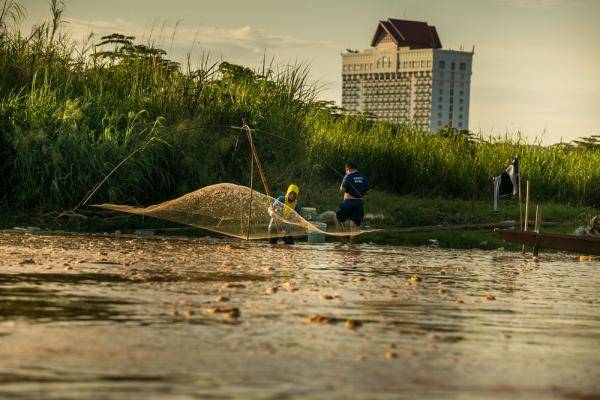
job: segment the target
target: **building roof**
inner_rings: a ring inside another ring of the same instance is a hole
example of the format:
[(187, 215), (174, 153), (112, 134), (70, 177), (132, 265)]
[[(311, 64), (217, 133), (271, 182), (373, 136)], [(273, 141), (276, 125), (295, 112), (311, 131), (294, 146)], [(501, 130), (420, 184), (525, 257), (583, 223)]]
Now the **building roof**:
[(442, 45), (435, 27), (429, 26), (426, 22), (416, 21), (402, 20), (390, 18), (386, 21), (379, 21), (378, 25), (372, 40), (371, 46), (375, 47), (386, 34), (389, 34), (394, 41), (399, 46), (407, 46), (413, 48), (441, 48)]

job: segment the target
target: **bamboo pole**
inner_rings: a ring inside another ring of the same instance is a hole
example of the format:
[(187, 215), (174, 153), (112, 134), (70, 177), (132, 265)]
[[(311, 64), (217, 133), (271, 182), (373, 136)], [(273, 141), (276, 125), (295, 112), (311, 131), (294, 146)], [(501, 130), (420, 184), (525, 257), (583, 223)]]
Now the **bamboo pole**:
[(522, 188), (521, 175), (519, 171), (518, 182), (518, 191), (519, 211), (519, 219), (520, 229), (523, 230), (523, 219), (522, 200)]
[(540, 231), (541, 226), (542, 222), (542, 207), (538, 205), (536, 207), (536, 217), (535, 228), (535, 232), (539, 233)]
[[(540, 229), (541, 225), (542, 215), (542, 210), (540, 206), (536, 204), (536, 213), (535, 228), (535, 232), (539, 234)], [(536, 245), (534, 245), (533, 250), (533, 256), (538, 256), (538, 250), (537, 239), (536, 241)]]
[[(530, 182), (527, 179), (526, 186), (526, 193), (525, 208), (524, 225), (524, 229), (522, 230), (526, 231), (528, 230), (528, 226), (529, 206), (530, 186)], [(524, 243), (522, 246), (522, 252), (524, 255), (526, 248), (525, 244)]]

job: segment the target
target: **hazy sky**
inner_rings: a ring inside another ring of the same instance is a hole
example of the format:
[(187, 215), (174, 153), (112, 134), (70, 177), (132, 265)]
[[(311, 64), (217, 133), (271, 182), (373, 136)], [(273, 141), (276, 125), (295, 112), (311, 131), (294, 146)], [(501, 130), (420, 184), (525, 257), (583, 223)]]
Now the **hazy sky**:
[[(210, 53), (212, 58), (254, 66), (262, 62), (263, 54), (281, 64), (298, 61), (311, 63), (311, 78), (323, 85), (322, 98), (341, 103), (341, 52), (346, 48), (368, 48), (378, 21), (390, 17), (426, 21), (437, 28), (444, 48), (475, 48), (471, 97), (470, 130), (496, 135), (520, 130), (529, 138), (544, 136), (544, 143), (550, 143), (600, 133), (600, 1), (592, 0), (349, 0), (292, 1), (284, 0), (171, 0), (167, 1), (137, 0), (66, 0), (65, 18), (74, 39), (81, 39), (91, 31), (101, 34), (117, 32), (134, 35), (143, 41), (151, 40), (170, 52), (171, 58), (178, 60), (191, 51), (193, 60), (200, 60), (202, 53)], [(48, 0), (20, 0), (27, 10), (27, 19), (22, 25), (25, 30), (48, 15)], [(174, 42), (173, 30), (179, 20)]]

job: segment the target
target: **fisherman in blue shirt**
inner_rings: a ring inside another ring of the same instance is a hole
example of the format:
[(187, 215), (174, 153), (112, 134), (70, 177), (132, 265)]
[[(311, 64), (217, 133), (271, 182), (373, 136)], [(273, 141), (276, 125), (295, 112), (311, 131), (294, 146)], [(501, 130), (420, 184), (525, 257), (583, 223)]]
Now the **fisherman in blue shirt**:
[(340, 190), (344, 195), (344, 200), (336, 212), (334, 220), (337, 230), (342, 231), (341, 223), (350, 219), (351, 229), (355, 229), (361, 225), (364, 214), (363, 205), (363, 196), (369, 191), (369, 186), (367, 178), (359, 172), (356, 164), (352, 162), (346, 162), (345, 169), (346, 174), (343, 179)]

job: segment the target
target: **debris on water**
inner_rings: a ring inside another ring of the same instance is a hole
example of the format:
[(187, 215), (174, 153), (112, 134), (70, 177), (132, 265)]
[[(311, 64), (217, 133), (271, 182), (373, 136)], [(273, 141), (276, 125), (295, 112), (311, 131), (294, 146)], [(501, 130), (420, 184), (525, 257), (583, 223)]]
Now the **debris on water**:
[(266, 293), (269, 294), (273, 294), (277, 293), (278, 289), (279, 288), (275, 286), (271, 286), (266, 289)]
[(72, 266), (68, 266), (63, 269), (67, 270), (71, 270), (74, 268)]
[(292, 293), (298, 290), (298, 289), (293, 286), (290, 282), (286, 282), (282, 285), (288, 292)]
[(205, 313), (212, 314), (222, 313), (227, 315), (228, 317), (233, 318), (238, 318), (241, 314), (238, 308), (236, 307), (224, 308), (226, 307), (206, 307), (201, 310)]
[(345, 323), (345, 329), (350, 330), (354, 330), (362, 326), (362, 324), (361, 322), (356, 320), (348, 319)]
[(234, 289), (242, 289), (246, 288), (246, 286), (242, 284), (226, 282), (223, 284), (223, 288)]
[(435, 239), (429, 239), (428, 241), (431, 246), (434, 247), (438, 247), (439, 245), (439, 240)]
[(187, 307), (183, 309), (183, 315), (185, 319), (190, 319), (194, 314), (193, 310)]
[(20, 262), (21, 265), (27, 265), (36, 264), (36, 262), (32, 259), (25, 259)]
[(397, 347), (395, 343), (388, 343), (387, 345), (386, 343), (386, 347), (391, 349), (395, 349)]
[(215, 302), (225, 302), (229, 301), (229, 298), (228, 298), (224, 296), (220, 295), (215, 298)]
[(338, 319), (334, 317), (330, 317), (319, 315), (313, 315), (305, 322), (309, 323), (330, 324), (335, 324), (339, 322), (339, 319)]
[(120, 238), (122, 233), (121, 232), (120, 230), (116, 230), (114, 233), (114, 237), (116, 238)]
[(510, 339), (511, 337), (511, 335), (507, 334), (502, 334), (501, 337), (501, 339), (505, 341)]
[(487, 301), (492, 301), (497, 299), (494, 298), (496, 297), (490, 294), (488, 294), (483, 298)]
[(438, 294), (445, 294), (446, 292), (446, 290), (442, 288), (441, 288), (439, 289), (438, 290)]
[(398, 354), (395, 352), (389, 351), (385, 353), (386, 358), (389, 359), (394, 359), (398, 357)]
[(600, 257), (589, 256), (585, 255), (581, 255), (579, 258), (579, 261), (582, 262), (595, 261), (599, 261), (600, 259)]
[(327, 294), (320, 294), (319, 297), (321, 300), (330, 300), (334, 298), (334, 296)]
[(464, 302), (463, 300), (457, 297), (454, 299), (454, 303), (461, 304), (465, 303)]
[(421, 277), (417, 275), (413, 275), (412, 277), (411, 275), (410, 281), (413, 282), (422, 282), (422, 278)]

